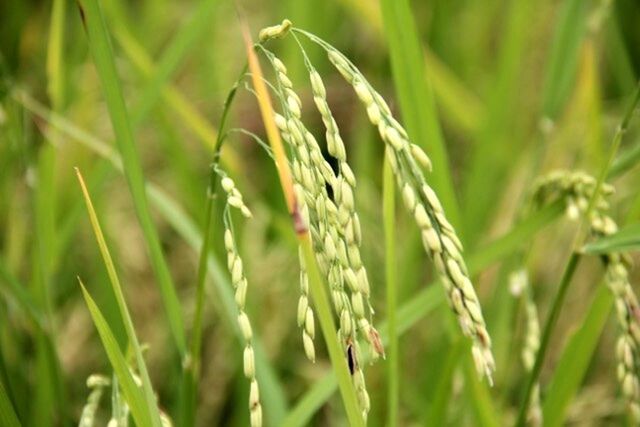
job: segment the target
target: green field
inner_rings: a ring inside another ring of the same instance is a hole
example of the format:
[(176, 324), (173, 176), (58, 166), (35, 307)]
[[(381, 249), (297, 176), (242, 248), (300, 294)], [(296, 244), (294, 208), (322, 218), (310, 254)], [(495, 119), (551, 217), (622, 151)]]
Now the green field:
[(640, 247), (640, 4), (632, 0), (487, 1), (331, 0), (234, 1), (6, 0), (0, 3), (0, 427), (95, 426), (488, 426), (640, 426), (640, 320), (638, 254)]

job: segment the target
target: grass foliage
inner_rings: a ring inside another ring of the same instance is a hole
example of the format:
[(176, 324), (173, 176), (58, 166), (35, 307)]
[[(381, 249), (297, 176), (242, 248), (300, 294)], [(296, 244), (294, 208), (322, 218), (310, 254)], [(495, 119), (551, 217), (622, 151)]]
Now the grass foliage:
[[(636, 425), (633, 396), (640, 396), (638, 342), (620, 357), (620, 336), (640, 340), (634, 317), (620, 320), (620, 300), (630, 314), (640, 310), (612, 290), (607, 261), (618, 260), (634, 292), (639, 293), (640, 274), (631, 267), (640, 249), (640, 204), (639, 35), (640, 6), (629, 0), (411, 2), (407, 0), (363, 0), (232, 2), (218, 0), (160, 1), (89, 0), (32, 2), (9, 0), (0, 6), (0, 426), (48, 427), (77, 425), (81, 414), (96, 426), (174, 426), (439, 425)], [(428, 154), (434, 169), (423, 174), (464, 244), (463, 261), (480, 302), (496, 362), (493, 387), (477, 374), (470, 343), (457, 326), (462, 313), (450, 310), (447, 267), (436, 268), (422, 247), (421, 232), (438, 223), (431, 203), (425, 225), (406, 186), (420, 181), (410, 147), (389, 160), (391, 114), (406, 127), (408, 138)], [(236, 214), (223, 205), (219, 166), (232, 177), (254, 216), (233, 223), (233, 236), (250, 284), (246, 304), (225, 249), (224, 230)], [(341, 189), (319, 172), (317, 194), (344, 210), (344, 191), (354, 188), (345, 228), (330, 235), (323, 205), (300, 196), (300, 162), (320, 167), (325, 160)], [(594, 176), (592, 194), (580, 204), (571, 195), (540, 204), (533, 192), (535, 180), (561, 168)], [(350, 246), (346, 264), (361, 256), (371, 290), (336, 282), (323, 261), (329, 249), (325, 236)], [(305, 159), (286, 121), (300, 108), (298, 119), (316, 138), (321, 158)], [(362, 73), (365, 83), (350, 68), (342, 80), (323, 44), (303, 29), (338, 48)], [(297, 30), (256, 47), (259, 30), (289, 18)], [(607, 192), (607, 213), (620, 227), (601, 235), (592, 230), (602, 193)], [(376, 124), (374, 86), (389, 105), (381, 135), (368, 122)], [(346, 334), (350, 325), (375, 325), (385, 358), (371, 349), (365, 329)], [(344, 320), (364, 294), (371, 302), (372, 313)], [(526, 298), (533, 302), (539, 321), (539, 337), (531, 337)], [(298, 315), (302, 263), (310, 308)], [(512, 272), (527, 271), (528, 293), (521, 299)], [(342, 157), (324, 136), (337, 129), (346, 149)], [(526, 369), (521, 352), (537, 338), (532, 366)], [(336, 290), (347, 296), (346, 309), (336, 306)], [(310, 349), (305, 336), (313, 339), (314, 364), (305, 358)], [(275, 54), (287, 67), (286, 73), (276, 71)], [(331, 111), (317, 111), (318, 95)], [(322, 87), (311, 76), (317, 70)]]

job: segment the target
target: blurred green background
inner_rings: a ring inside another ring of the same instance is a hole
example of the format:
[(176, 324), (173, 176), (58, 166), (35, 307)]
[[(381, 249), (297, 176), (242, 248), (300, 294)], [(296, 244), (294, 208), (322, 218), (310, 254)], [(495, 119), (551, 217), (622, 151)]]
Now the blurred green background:
[[(416, 58), (435, 100), (434, 118), (441, 127), (459, 211), (458, 226), (476, 274), (475, 281), (495, 347), (498, 368), (495, 388), (470, 383), (462, 373), (462, 350), (439, 289), (431, 286), (431, 268), (411, 219), (400, 209), (397, 216), (399, 290), (405, 330), (401, 338), (400, 425), (484, 425), (512, 423), (525, 377), (520, 360), (522, 313), (507, 289), (507, 276), (518, 260), (510, 255), (531, 247), (528, 264), (540, 313), (543, 320), (569, 251), (574, 227), (554, 214), (529, 233), (516, 234), (498, 249), (492, 243), (514, 228), (533, 178), (555, 168), (582, 169), (596, 176), (640, 74), (640, 5), (637, 1), (413, 0), (410, 11), (425, 55)], [(78, 165), (87, 180), (121, 277), (139, 338), (149, 346), (145, 356), (161, 407), (175, 417), (180, 393), (180, 359), (173, 344), (144, 241), (124, 178), (103, 155), (113, 144), (112, 126), (75, 1), (50, 1), (4, 0), (0, 5), (0, 376), (23, 426), (62, 426), (76, 423), (87, 396), (86, 377), (93, 373), (112, 374), (76, 280), (80, 276), (105, 314), (122, 345), (126, 339), (72, 168)], [(101, 0), (146, 179), (164, 192), (151, 202), (151, 210), (178, 293), (188, 331), (193, 315), (200, 232), (215, 131), (225, 97), (246, 61), (235, 3), (226, 0), (148, 1)], [(271, 159), (250, 138), (234, 133), (223, 153), (223, 161), (254, 213), (254, 219), (237, 223), (249, 286), (248, 308), (275, 386), (265, 402), (266, 425), (296, 425), (289, 411), (296, 409), (301, 424), (346, 425), (340, 398), (325, 383), (331, 368), (321, 339), (317, 339), (319, 359), (314, 365), (306, 360), (295, 318), (298, 290), (297, 250)], [(366, 0), (283, 0), (239, 3), (254, 33), (287, 17), (297, 26), (317, 34), (346, 54), (403, 118), (391, 67), (389, 35), (377, 2)], [(386, 318), (381, 189), (383, 146), (354, 95), (318, 49), (309, 44), (308, 53), (326, 82), (328, 98), (359, 182), (355, 200), (363, 226), (363, 259), (369, 271), (377, 325)], [(224, 268), (223, 245), (217, 240), (213, 248), (220, 262), (207, 286), (202, 370), (197, 413), (198, 425), (248, 425), (247, 384), (242, 374), (242, 346), (236, 338), (234, 318), (223, 291), (230, 287)], [(615, 325), (602, 308), (598, 325), (608, 328), (593, 328), (584, 368), (577, 368), (562, 414), (571, 425), (620, 425), (625, 419), (615, 376)], [(542, 375), (543, 384), (554, 384), (557, 364), (597, 300), (600, 269), (596, 259), (581, 266), (562, 313)], [(302, 57), (292, 38), (269, 44), (285, 63), (301, 96), (309, 128), (319, 135), (325, 134), (314, 108)], [(640, 220), (639, 169), (633, 167), (616, 177), (613, 215), (622, 223)], [(381, 360), (365, 370), (372, 406), (369, 425), (386, 425), (386, 366)], [(231, 111), (231, 125), (263, 135), (259, 112), (252, 93), (242, 89)], [(640, 126), (634, 120), (620, 150), (623, 154), (637, 148)], [(297, 405), (310, 388), (331, 397), (305, 409)], [(110, 404), (103, 397), (98, 426), (107, 424)]]

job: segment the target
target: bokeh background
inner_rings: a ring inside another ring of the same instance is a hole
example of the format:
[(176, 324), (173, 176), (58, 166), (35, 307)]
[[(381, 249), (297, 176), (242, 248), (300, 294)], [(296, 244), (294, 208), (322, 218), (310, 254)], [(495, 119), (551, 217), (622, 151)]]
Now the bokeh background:
[[(82, 277), (122, 343), (127, 342), (72, 168), (78, 165), (87, 179), (121, 277), (139, 337), (147, 345), (146, 360), (162, 408), (175, 415), (180, 383), (180, 361), (173, 345), (150, 262), (125, 180), (95, 144), (113, 145), (112, 127), (75, 1), (63, 1), (62, 54), (57, 60), (50, 55), (52, 6), (49, 1), (3, 0), (0, 4), (0, 348), (0, 376), (25, 426), (58, 426), (75, 424), (87, 397), (86, 378), (92, 373), (112, 374), (76, 279)], [(477, 254), (517, 224), (533, 178), (556, 168), (582, 169), (596, 176), (640, 74), (640, 4), (633, 0), (599, 1), (437, 0), (412, 2), (412, 13), (424, 52), (424, 76), (432, 86), (460, 210), (459, 225), (468, 254)], [(159, 187), (171, 201), (169, 208), (151, 204), (154, 218), (177, 289), (187, 327), (193, 318), (198, 247), (192, 243), (202, 226), (212, 144), (225, 97), (245, 62), (236, 4), (227, 0), (153, 1), (102, 0), (104, 12), (147, 181)], [(250, 138), (234, 133), (223, 153), (224, 165), (237, 182), (254, 214), (252, 221), (238, 221), (240, 245), (249, 282), (248, 310), (276, 383), (275, 409), (265, 408), (265, 421), (275, 426), (331, 369), (321, 338), (316, 340), (319, 358), (314, 365), (305, 359), (295, 311), (299, 290), (296, 246), (271, 159)], [(486, 392), (504, 424), (513, 419), (525, 378), (520, 359), (523, 329), (521, 307), (508, 291), (508, 277), (524, 249), (540, 314), (544, 319), (570, 248), (575, 227), (557, 216), (548, 227), (516, 244), (480, 271), (475, 281), (494, 340), (498, 367), (495, 386)], [(401, 339), (400, 425), (423, 425), (430, 420), (439, 397), (446, 396), (440, 425), (480, 425), (461, 366), (461, 350), (444, 303), (431, 308), (420, 307)], [(329, 41), (354, 61), (401, 118), (379, 2), (365, 0), (282, 0), (239, 3), (254, 33), (285, 18)], [(317, 48), (308, 43), (309, 55), (322, 75), (358, 181), (356, 201), (363, 228), (363, 258), (370, 274), (377, 324), (385, 318), (384, 247), (381, 206), (382, 144), (354, 95)], [(248, 385), (242, 374), (242, 347), (220, 289), (230, 285), (220, 266), (207, 285), (202, 375), (198, 408), (198, 425), (248, 425)], [(621, 425), (625, 416), (615, 376), (615, 323), (612, 317), (594, 338), (594, 353), (580, 387), (566, 411), (570, 425)], [(565, 304), (542, 376), (543, 385), (551, 381), (562, 353), (598, 294), (602, 271), (596, 259), (582, 264)], [(431, 266), (410, 217), (398, 210), (400, 305), (414, 301), (431, 281)], [(322, 122), (314, 110), (304, 64), (295, 42), (291, 38), (269, 44), (286, 64), (301, 97), (310, 129), (323, 136)], [(612, 215), (622, 223), (640, 219), (637, 167), (616, 178)], [(372, 403), (369, 425), (386, 425), (386, 361), (380, 361), (365, 370)], [(254, 95), (242, 88), (231, 111), (231, 126), (264, 134)], [(339, 396), (335, 394), (307, 421), (312, 425), (346, 425)], [(165, 72), (163, 94), (150, 102), (145, 95), (160, 70)], [(620, 151), (631, 150), (640, 143), (635, 119)], [(39, 331), (25, 306), (46, 318), (47, 331)], [(107, 424), (109, 397), (103, 398), (98, 425)], [(213, 251), (224, 267), (223, 246), (216, 240)], [(177, 220), (170, 214), (177, 209), (183, 215)], [(60, 79), (52, 80), (54, 66)]]

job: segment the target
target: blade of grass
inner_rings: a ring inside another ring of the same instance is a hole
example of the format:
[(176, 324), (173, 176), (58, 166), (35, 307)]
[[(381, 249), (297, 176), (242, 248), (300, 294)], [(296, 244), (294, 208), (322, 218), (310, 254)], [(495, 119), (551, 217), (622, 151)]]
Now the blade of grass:
[[(109, 277), (113, 292), (115, 296), (122, 321), (125, 327), (129, 343), (135, 355), (136, 363), (142, 382), (142, 386), (148, 412), (153, 426), (157, 427), (161, 426), (159, 414), (151, 383), (143, 357), (140, 345), (136, 335), (134, 325), (128, 310), (120, 282), (111, 256), (96, 213), (85, 183), (80, 171), (76, 167), (76, 173), (84, 198), (92, 227)], [(83, 291), (86, 292), (83, 285)], [(110, 329), (109, 333), (113, 335)]]
[(519, 92), (518, 88), (521, 84), (522, 71), (530, 37), (528, 22), (531, 18), (531, 13), (534, 3), (526, 1), (515, 1), (510, 4), (505, 27), (501, 40), (500, 50), (493, 85), (487, 100), (486, 115), (483, 119), (476, 133), (477, 143), (473, 145), (470, 163), (464, 183), (464, 211), (465, 236), (471, 247), (484, 230), (490, 216), (497, 207), (496, 199), (503, 191), (507, 181), (505, 177), (522, 143), (513, 138), (514, 130), (510, 118), (518, 104)]
[(597, 255), (614, 252), (626, 252), (639, 249), (640, 247), (640, 224), (632, 224), (623, 228), (614, 234), (601, 238), (584, 246), (583, 249), (585, 253)]
[(3, 259), (0, 259), (0, 279), (8, 286), (2, 286), (0, 290), (7, 300), (13, 300), (21, 310), (25, 312), (30, 319), (41, 329), (45, 329), (46, 323), (45, 316), (40, 307), (36, 303), (31, 294), (27, 291), (25, 286), (19, 282), (17, 278), (9, 271)]
[(120, 82), (116, 72), (110, 40), (100, 7), (97, 0), (79, 0), (79, 5), (84, 25), (88, 35), (89, 44), (103, 88), (103, 92), (107, 103), (118, 147), (122, 157), (124, 169), (138, 219), (141, 226), (150, 255), (154, 272), (158, 282), (163, 302), (176, 347), (183, 357), (186, 352), (186, 341), (180, 306), (174, 285), (162, 251), (159, 238), (148, 208), (144, 187), (144, 177), (131, 126), (124, 100)]
[(542, 91), (542, 117), (555, 119), (560, 112), (562, 105), (569, 95), (571, 88), (574, 83), (580, 48), (581, 41), (586, 31), (586, 20), (590, 3), (580, 0), (565, 0), (560, 7), (559, 16), (551, 45), (551, 49)]
[(4, 385), (0, 380), (0, 425), (7, 427), (21, 427), (21, 424), (19, 420), (7, 393), (5, 389)]
[(397, 328), (397, 302), (398, 298), (397, 283), (395, 228), (395, 184), (392, 170), (385, 156), (383, 171), (383, 214), (385, 238), (385, 267), (386, 289), (387, 317), (389, 335), (388, 354), (387, 360), (388, 366), (387, 391), (388, 411), (388, 426), (396, 426), (398, 422), (399, 396), (400, 385), (399, 380), (399, 338)]
[(48, 41), (46, 71), (47, 69), (47, 91), (54, 110), (59, 110), (64, 102), (64, 87), (63, 48), (65, 21), (65, 0), (53, 0)]
[(304, 262), (309, 281), (310, 292), (313, 300), (320, 325), (329, 354), (333, 370), (337, 377), (340, 391), (347, 416), (351, 426), (364, 426), (364, 421), (359, 408), (358, 402), (345, 357), (341, 348), (333, 318), (332, 310), (322, 277), (318, 268), (312, 247), (309, 232), (300, 214), (293, 189), (293, 182), (288, 160), (274, 118), (274, 112), (268, 90), (263, 79), (263, 75), (246, 22), (242, 22), (242, 31), (252, 80), (269, 143), (273, 152), (275, 165), (278, 172), (279, 179), (298, 242), (303, 254)]
[(144, 88), (137, 104), (132, 110), (131, 121), (134, 128), (140, 123), (158, 101), (163, 88), (176, 71), (186, 55), (192, 48), (206, 30), (211, 28), (211, 23), (218, 0), (201, 0), (187, 22), (173, 39), (163, 54), (153, 75)]
[(440, 127), (429, 80), (425, 78), (429, 70), (425, 70), (422, 58), (422, 52), (416, 27), (408, 0), (381, 0), (381, 9), (391, 60), (394, 81), (408, 133), (412, 141), (425, 149), (433, 161), (434, 167), (432, 182), (434, 189), (438, 194), (453, 225), (460, 226), (460, 218), (452, 181), (448, 157)]
[[(477, 129), (480, 121), (484, 114), (484, 107), (476, 94), (472, 93), (446, 65), (440, 58), (426, 47), (423, 51), (425, 68), (429, 71), (429, 76), (437, 100), (447, 118), (453, 123), (467, 132), (471, 133)], [(363, 17), (374, 30), (374, 34), (382, 42), (384, 30), (380, 11), (375, 2), (364, 0), (339, 0), (359, 22)]]
[(55, 215), (55, 186), (54, 182), (55, 168), (55, 149), (50, 145), (42, 147), (38, 154), (37, 175), (38, 179), (35, 194), (35, 227), (36, 233), (33, 269), (34, 295), (37, 303), (45, 315), (47, 328), (36, 332), (37, 364), (39, 383), (34, 391), (35, 395), (36, 409), (31, 412), (35, 423), (42, 426), (53, 425), (59, 417), (64, 417), (67, 411), (63, 377), (56, 348), (51, 333), (54, 329), (53, 273), (54, 245), (56, 238)]
[[(161, 426), (156, 406), (155, 410), (147, 404), (149, 403), (143, 391), (136, 383), (125, 358), (107, 322), (81, 281), (80, 284), (84, 298), (94, 323), (101, 339), (110, 362), (118, 379), (119, 383), (132, 414), (133, 418), (137, 425), (144, 426), (152, 426), (157, 427)], [(155, 407), (155, 400), (153, 404)]]
[(587, 313), (578, 330), (570, 337), (567, 345), (555, 367), (556, 373), (552, 378), (546, 391), (543, 406), (543, 416), (545, 427), (560, 426), (564, 424), (565, 415), (572, 398), (581, 384), (592, 357), (613, 305), (613, 295), (606, 286), (600, 286), (597, 291)]

